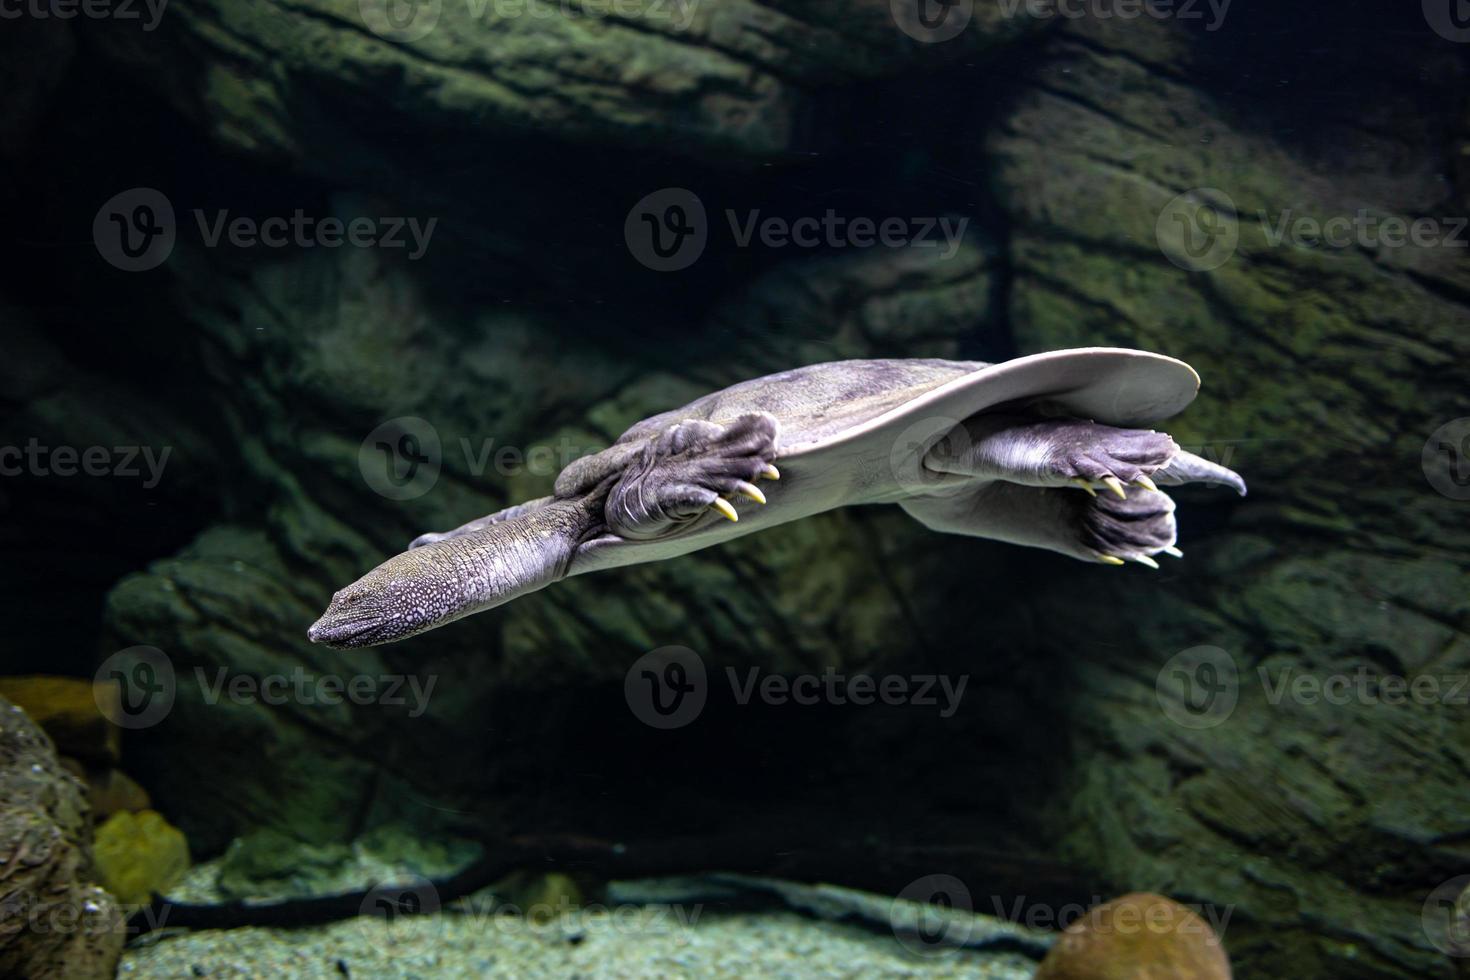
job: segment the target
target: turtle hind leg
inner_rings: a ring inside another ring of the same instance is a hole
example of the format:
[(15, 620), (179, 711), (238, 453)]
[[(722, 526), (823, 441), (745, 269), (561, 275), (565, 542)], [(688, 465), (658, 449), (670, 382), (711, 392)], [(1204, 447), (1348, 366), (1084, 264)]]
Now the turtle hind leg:
[(1174, 501), (1165, 493), (1157, 491), (1131, 493), (1122, 499), (1109, 494), (1089, 495), (1062, 488), (1038, 488), (1003, 482), (989, 482), (961, 488), (960, 492), (901, 500), (900, 507), (934, 531), (992, 539), (1055, 551), (1081, 560), (1114, 564), (1131, 561), (1157, 568), (1153, 556), (1162, 552), (1178, 556)]
[(754, 482), (761, 477), (775, 478), (780, 475), (773, 465), (777, 449), (778, 425), (773, 415), (752, 412), (723, 425), (695, 418), (672, 424), (647, 442), (636, 458), (632, 459), (609, 495), (604, 513), (609, 531), (627, 540), (644, 540), (661, 537), (714, 511), (733, 521), (739, 518), (729, 498), (739, 495), (763, 504), (766, 498)]
[(1238, 474), (1181, 450), (1168, 434), (1148, 429), (1122, 428), (1074, 418), (1047, 419), (999, 414), (983, 414), (963, 422), (925, 456), (924, 465), (931, 470), (1040, 487), (1077, 487), (1093, 493), (1104, 489), (1119, 498), (1125, 497), (1125, 486), (1132, 485), (1153, 491), (1156, 480), (1173, 485), (1191, 482), (1215, 483), (1230, 486), (1243, 494), (1246, 486)]

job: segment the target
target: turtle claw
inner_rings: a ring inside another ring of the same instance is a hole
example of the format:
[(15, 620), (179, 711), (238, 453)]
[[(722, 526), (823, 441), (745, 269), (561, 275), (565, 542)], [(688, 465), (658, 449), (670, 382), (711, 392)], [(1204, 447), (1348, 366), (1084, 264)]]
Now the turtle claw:
[(1182, 559), (1184, 556), (1182, 551), (1178, 548), (1174, 546), (1170, 546), (1162, 549), (1162, 552), (1176, 558)]
[(1102, 563), (1110, 565), (1120, 566), (1126, 563), (1122, 559), (1110, 554), (1100, 554), (1097, 555), (1097, 560)]
[(1142, 554), (1130, 555), (1129, 559), (1135, 562), (1155, 570), (1159, 570), (1160, 566), (1152, 557)]
[(739, 518), (738, 514), (733, 506), (727, 500), (722, 497), (718, 497), (708, 506), (715, 511), (732, 522), (738, 522)]
[(758, 476), (766, 479), (777, 480), (781, 480), (781, 475), (778, 469), (772, 464), (767, 463), (763, 467)]
[(1089, 481), (1081, 477), (1073, 477), (1068, 481), (1086, 492), (1091, 496), (1096, 498), (1097, 494)]
[(1122, 482), (1115, 476), (1109, 475), (1102, 478), (1101, 482), (1120, 499), (1126, 499), (1126, 494)]
[(1159, 488), (1150, 477), (1145, 474), (1140, 474), (1133, 480), (1134, 484), (1147, 490), (1154, 492), (1158, 492)]
[(747, 482), (742, 481), (736, 484), (736, 492), (745, 497), (759, 504), (765, 504), (767, 501), (765, 495), (759, 488), (752, 484)]

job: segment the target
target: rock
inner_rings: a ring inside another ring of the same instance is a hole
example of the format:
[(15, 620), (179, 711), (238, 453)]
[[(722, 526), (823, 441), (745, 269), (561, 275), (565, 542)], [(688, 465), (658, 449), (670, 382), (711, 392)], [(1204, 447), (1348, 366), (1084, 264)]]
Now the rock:
[(318, 894), (335, 890), (343, 870), (352, 860), (352, 849), (342, 844), (303, 845), (299, 840), (266, 826), (234, 841), (219, 861), (216, 882), (220, 895), (227, 899), (254, 898), (265, 896)]
[(0, 825), (0, 876), (4, 879), (5, 899), (0, 905), (0, 975), (40, 980), (104, 980), (113, 977), (125, 937), (123, 918), (114, 898), (93, 883), (90, 821), (83, 786), (62, 767), (46, 734), (17, 706), (0, 696)]
[(1067, 927), (1047, 955), (1037, 973), (1036, 980), (1230, 980), (1232, 972), (1220, 938), (1203, 918), (1173, 900), (1156, 894), (1133, 893), (1095, 907)]
[[(1470, 722), (1448, 691), (1470, 668), (1470, 529), (1461, 503), (1433, 489), (1420, 458), (1435, 430), (1465, 413), (1463, 367), (1470, 359), (1470, 270), (1464, 248), (1360, 243), (1339, 249), (1272, 240), (1282, 219), (1455, 214), (1442, 171), (1453, 103), (1441, 94), (1465, 89), (1465, 65), (1449, 50), (1342, 24), (1332, 66), (1286, 74), (1301, 104), (1341, 106), (1301, 125), (1300, 109), (1237, 114), (1234, 99), (1270, 99), (1263, 74), (1247, 94), (1220, 95), (1221, 49), (1172, 24), (1084, 19), (1057, 33), (985, 145), (994, 189), (1012, 221), (1010, 321), (1024, 351), (1104, 343), (1140, 346), (1184, 357), (1203, 375), (1203, 394), (1173, 431), (1181, 444), (1229, 462), (1251, 482), (1251, 497), (1240, 503), (1201, 493), (1180, 509), (1182, 561), (1144, 587), (1069, 564), (1037, 584), (1031, 617), (1013, 641), (1043, 648), (1058, 690), (1087, 691), (1057, 718), (1071, 735), (1068, 787), (1043, 822), (1066, 854), (1110, 882), (1155, 882), (1239, 911), (1230, 950), (1243, 974), (1272, 973), (1283, 956), (1303, 979), (1438, 975), (1445, 963), (1423, 938), (1417, 906), (1437, 884), (1464, 871), (1456, 836), (1470, 803), (1462, 759), (1442, 749), (1470, 737)], [(1220, 716), (1179, 724), (1160, 705), (1177, 686), (1174, 655), (1203, 646), (1219, 649), (1231, 676)], [(1293, 698), (1282, 679), (1351, 679), (1363, 671), (1369, 687), (1339, 704)], [(1425, 676), (1442, 696), (1395, 705), (1374, 696), (1379, 685)], [(1432, 115), (1394, 111), (1401, 99), (1435, 107)], [(1373, 81), (1358, 74), (1367, 57), (1378, 66)]]
[(151, 809), (151, 800), (146, 790), (125, 773), (117, 769), (88, 772), (86, 779), (89, 789), (89, 800), (93, 809), (94, 819), (103, 820), (118, 812), (139, 812)]
[(138, 813), (123, 811), (114, 814), (97, 829), (95, 844), (96, 863), (100, 880), (107, 889), (126, 905), (146, 905), (155, 894), (163, 894), (184, 875), (190, 865), (188, 844), (182, 832), (168, 823), (161, 814), (151, 810)]
[(136, 812), (151, 809), (151, 801), (146, 791), (130, 777), (118, 769), (89, 767), (74, 759), (62, 757), (60, 761), (65, 768), (85, 784), (88, 790), (88, 800), (94, 822), (103, 821), (114, 813), (121, 811)]
[(517, 871), (490, 886), (497, 900), (496, 907), (501, 912), (515, 911), (535, 922), (545, 922), (572, 915), (584, 901), (582, 890), (569, 875), (559, 872), (538, 873)]
[(23, 676), (19, 677), (0, 677), (0, 695), (23, 708), (31, 718), (47, 732), (61, 754), (77, 758), (96, 765), (107, 766), (119, 762), (121, 746), (121, 730), (104, 715), (101, 705), (119, 705), (119, 690), (116, 684), (66, 677), (44, 676)]
[[(393, 180), (390, 160), (414, 169), (421, 154), (402, 155), (403, 144), (431, 145), (451, 135), (462, 146), (484, 136), (529, 133), (640, 147), (670, 143), (709, 157), (770, 158), (826, 143), (816, 137), (835, 114), (819, 112), (818, 92), (846, 82), (896, 73), (901, 69), (971, 57), (1046, 26), (1038, 18), (1008, 14), (991, 4), (975, 4), (967, 28), (950, 44), (926, 44), (904, 33), (895, 20), (889, 0), (861, 0), (837, 9), (819, 0), (751, 1), (539, 8), (533, 16), (523, 5), (442, 3), (423, 7), (401, 31), (388, 26), (384, 5), (370, 0), (314, 0), (297, 7), (274, 0), (255, 8), (215, 0), (171, 12), (155, 32), (98, 32), (97, 45), (127, 71), (147, 80), (228, 149), (304, 165), (334, 177), (366, 165), (377, 170), (379, 186)], [(381, 128), (420, 134), (423, 139), (385, 140), (353, 122), (367, 105)], [(486, 163), (501, 155), (503, 143), (486, 141)]]

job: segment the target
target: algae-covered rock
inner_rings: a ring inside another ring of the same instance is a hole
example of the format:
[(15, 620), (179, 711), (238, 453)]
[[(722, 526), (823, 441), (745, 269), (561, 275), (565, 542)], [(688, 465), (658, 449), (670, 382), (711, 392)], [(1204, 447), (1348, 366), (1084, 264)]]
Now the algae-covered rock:
[[(1230, 42), (1206, 43), (1177, 24), (1075, 21), (1051, 39), (986, 144), (988, 172), (1012, 223), (1010, 323), (1024, 351), (1102, 343), (1145, 347), (1186, 358), (1203, 375), (1202, 395), (1172, 431), (1178, 441), (1247, 475), (1250, 498), (1180, 507), (1182, 561), (1147, 583), (1063, 565), (1034, 593), (1034, 627), (1016, 640), (1047, 648), (1073, 749), (1070, 780), (1045, 821), (1067, 856), (1119, 883), (1157, 885), (1237, 908), (1239, 925), (1230, 950), (1244, 973), (1264, 971), (1255, 957), (1288, 957), (1294, 977), (1438, 976), (1449, 967), (1424, 937), (1417, 907), (1437, 884), (1464, 871), (1458, 836), (1470, 798), (1457, 746), (1470, 737), (1470, 718), (1451, 693), (1470, 668), (1470, 522), (1433, 464), (1435, 431), (1465, 413), (1464, 365), (1470, 362), (1470, 268), (1464, 248), (1442, 240), (1396, 245), (1352, 230), (1344, 247), (1297, 237), (1301, 219), (1349, 232), (1357, 219), (1436, 215), (1444, 232), (1457, 226), (1442, 165), (1465, 64), (1447, 47), (1357, 26), (1335, 34), (1333, 70), (1283, 73), (1297, 107), (1319, 97), (1353, 110), (1306, 119), (1299, 108), (1241, 114), (1221, 75)], [(1220, 678), (1218, 711), (1201, 719), (1179, 711), (1181, 678)], [(1380, 697), (1414, 682), (1438, 692), (1426, 697)], [(1340, 696), (1294, 696), (1298, 680)], [(1251, 20), (1274, 22), (1264, 11), (1233, 25), (1250, 36)], [(1274, 106), (1276, 100), (1251, 83), (1249, 97)]]
[(101, 765), (115, 764), (120, 759), (121, 731), (109, 718), (119, 716), (117, 710), (119, 691), (115, 684), (87, 679), (51, 676), (0, 676), (0, 696), (22, 707), (31, 718), (45, 730), (55, 744), (59, 753)]
[(101, 980), (112, 977), (125, 939), (122, 917), (114, 898), (92, 882), (91, 828), (83, 786), (62, 767), (48, 738), (19, 708), (0, 696), (0, 846), (0, 877), (5, 885), (0, 907), (0, 975), (42, 980)]
[(1048, 953), (1036, 975), (1036, 980), (1230, 980), (1232, 973), (1221, 939), (1206, 921), (1195, 912), (1164, 896), (1137, 892), (1094, 907), (1070, 924)]
[(94, 848), (97, 870), (101, 883), (126, 905), (147, 904), (155, 894), (163, 894), (186, 873), (190, 865), (188, 843), (181, 831), (169, 824), (161, 814), (151, 810), (137, 813), (122, 811), (113, 814), (97, 829)]
[[(486, 133), (536, 133), (638, 146), (668, 142), (705, 155), (768, 158), (820, 144), (811, 134), (826, 123), (815, 95), (836, 84), (974, 56), (1046, 26), (1043, 21), (991, 4), (964, 4), (962, 29), (948, 44), (931, 44), (905, 31), (888, 0), (857, 0), (838, 9), (818, 0), (685, 2), (568, 5), (431, 3), (409, 10), (407, 18), (382, 0), (314, 0), (300, 4), (212, 1), (170, 10), (155, 32), (98, 32), (102, 50), (151, 82), (230, 149), (294, 160), (313, 168), (354, 167), (370, 156), (379, 166), (395, 158), (412, 169), (415, 158), (355, 123), (358, 111), (370, 105), (378, 127), (405, 127), (429, 144), (453, 137), (461, 146)], [(485, 164), (493, 161), (501, 144), (486, 142)]]

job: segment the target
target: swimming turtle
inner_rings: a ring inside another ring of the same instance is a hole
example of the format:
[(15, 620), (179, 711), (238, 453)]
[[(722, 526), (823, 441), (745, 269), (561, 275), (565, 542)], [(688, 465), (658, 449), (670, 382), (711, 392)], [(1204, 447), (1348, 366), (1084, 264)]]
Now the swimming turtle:
[(572, 575), (679, 556), (740, 536), (846, 505), (896, 503), (930, 529), (1050, 549), (1082, 560), (1117, 565), (1130, 561), (1157, 568), (1154, 554), (1177, 554), (1173, 501), (1156, 486), (1203, 481), (1246, 491), (1237, 473), (1180, 449), (1168, 435), (1145, 427), (1184, 410), (1198, 392), (1199, 377), (1187, 364), (1167, 356), (1127, 349), (1089, 348), (1048, 352), (996, 363), (928, 359), (852, 360), (813, 365), (746, 381), (633, 425), (609, 448), (569, 464), (556, 479), (552, 495), (490, 514), (448, 532), (428, 534), (333, 596), (326, 613), (309, 630), (309, 639), (344, 649), (396, 641), (496, 606)]

